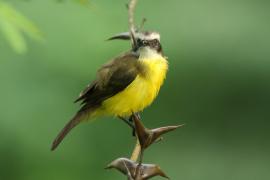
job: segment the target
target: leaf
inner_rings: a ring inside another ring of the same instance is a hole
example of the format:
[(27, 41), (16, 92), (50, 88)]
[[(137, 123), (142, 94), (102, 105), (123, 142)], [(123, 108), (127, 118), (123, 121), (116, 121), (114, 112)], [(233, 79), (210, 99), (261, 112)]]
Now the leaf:
[(4, 34), (7, 40), (10, 44), (13, 49), (18, 53), (22, 53), (26, 52), (27, 48), (26, 42), (23, 33), (27, 35), (32, 39), (39, 41), (44, 41), (43, 36), (40, 30), (29, 20), (22, 14), (16, 10), (10, 5), (6, 2), (0, 1), (0, 28)]
[(5, 36), (5, 37), (13, 49), (18, 53), (25, 53), (27, 49), (26, 43), (21, 32), (14, 26), (8, 21), (5, 20), (0, 17), (0, 27), (2, 31)]

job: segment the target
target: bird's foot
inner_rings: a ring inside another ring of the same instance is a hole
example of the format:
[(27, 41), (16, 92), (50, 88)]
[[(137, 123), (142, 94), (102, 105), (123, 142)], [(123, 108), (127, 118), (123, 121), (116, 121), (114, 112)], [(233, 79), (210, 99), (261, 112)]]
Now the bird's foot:
[(131, 116), (128, 120), (126, 118), (119, 116), (117, 117), (122, 120), (124, 121), (122, 122), (124, 122), (129, 126), (132, 128), (132, 136), (135, 136), (136, 134), (135, 126), (133, 121)]

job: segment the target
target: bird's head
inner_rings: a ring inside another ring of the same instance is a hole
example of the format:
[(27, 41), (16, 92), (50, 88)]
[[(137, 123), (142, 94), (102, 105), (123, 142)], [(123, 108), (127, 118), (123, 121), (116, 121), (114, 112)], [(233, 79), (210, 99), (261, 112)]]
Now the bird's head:
[[(137, 32), (134, 34), (136, 42), (135, 41), (135, 46), (133, 47), (133, 51), (136, 51), (145, 49), (149, 49), (154, 50), (159, 53), (162, 53), (162, 47), (160, 41), (160, 34), (156, 32), (144, 31), (146, 32)], [(130, 34), (129, 32), (125, 32), (116, 35), (108, 39), (109, 40), (129, 40), (131, 39)]]

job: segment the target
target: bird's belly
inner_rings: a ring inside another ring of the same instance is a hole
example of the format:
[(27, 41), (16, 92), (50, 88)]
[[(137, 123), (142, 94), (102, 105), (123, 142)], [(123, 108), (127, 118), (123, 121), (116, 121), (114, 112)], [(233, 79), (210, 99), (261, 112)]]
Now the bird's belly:
[(125, 90), (119, 93), (103, 102), (103, 107), (105, 108), (106, 112), (111, 112), (109, 113), (113, 115), (124, 116), (128, 116), (133, 112), (138, 112), (142, 110), (152, 102), (156, 96), (158, 87), (154, 87), (142, 78), (138, 76)]
[(158, 63), (152, 63), (146, 65), (149, 66), (147, 75), (138, 75), (132, 83), (126, 88), (121, 92), (108, 99), (103, 102), (102, 107), (106, 114), (117, 116), (129, 116), (134, 112), (138, 112), (143, 110), (143, 109), (151, 104), (157, 95), (166, 75), (167, 67), (167, 62), (162, 61)]

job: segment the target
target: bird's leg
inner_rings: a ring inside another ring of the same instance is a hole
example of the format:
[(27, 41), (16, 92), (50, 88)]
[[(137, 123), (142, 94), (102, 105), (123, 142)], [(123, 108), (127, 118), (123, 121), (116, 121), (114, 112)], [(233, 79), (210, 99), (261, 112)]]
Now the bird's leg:
[(135, 136), (135, 126), (133, 122), (132, 117), (129, 117), (128, 121), (126, 118), (119, 116), (117, 117), (122, 120), (124, 121), (122, 122), (124, 122), (129, 126), (132, 128), (132, 135)]

